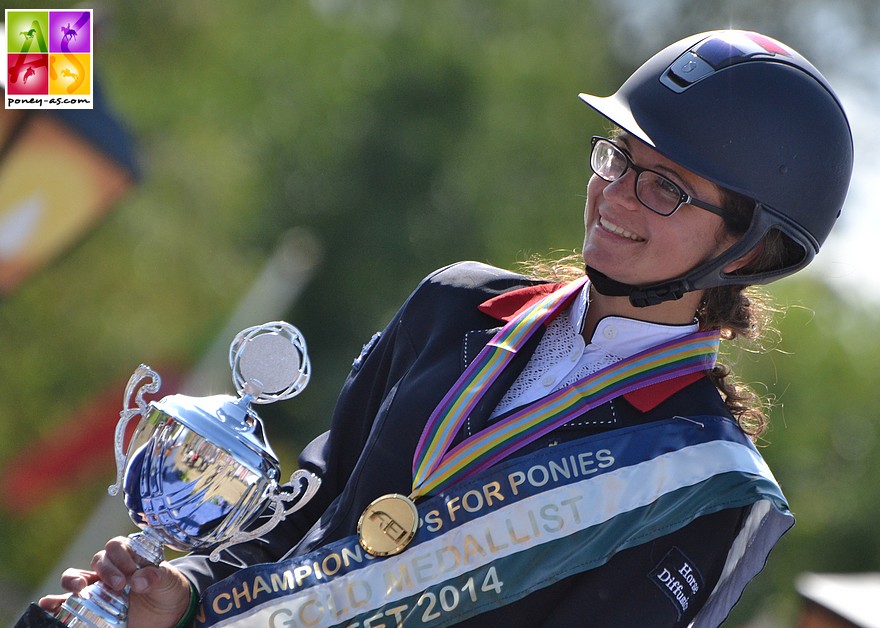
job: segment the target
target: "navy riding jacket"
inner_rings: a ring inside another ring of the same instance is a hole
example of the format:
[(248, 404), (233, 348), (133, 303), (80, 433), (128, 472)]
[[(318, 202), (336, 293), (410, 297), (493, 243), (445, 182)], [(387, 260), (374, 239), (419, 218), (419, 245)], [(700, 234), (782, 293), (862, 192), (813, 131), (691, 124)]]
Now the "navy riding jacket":
[[(321, 476), (322, 486), (311, 502), (262, 538), (227, 549), (221, 562), (214, 563), (196, 553), (174, 561), (200, 591), (244, 565), (272, 562), (302, 554), (355, 533), (358, 519), (366, 506), (378, 496), (393, 492), (409, 494), (412, 487), (412, 457), (424, 426), (432, 411), (477, 353), (512, 314), (556, 286), (482, 264), (465, 261), (437, 271), (419, 285), (384, 330), (370, 341), (355, 361), (339, 397), (329, 430), (306, 447), (299, 457), (300, 467)], [(465, 621), (462, 626), (687, 626), (716, 584), (744, 513), (739, 507), (704, 516), (669, 535), (617, 553), (603, 566), (559, 581), (506, 606)], [(704, 374), (664, 382), (613, 400), (528, 445), (531, 450), (621, 427), (677, 416), (731, 416), (714, 385)], [(685, 612), (649, 577), (674, 548), (695, 567), (703, 585)], [(524, 367), (542, 335), (541, 329), (514, 358), (470, 417), (459, 438), (483, 429), (499, 400)]]

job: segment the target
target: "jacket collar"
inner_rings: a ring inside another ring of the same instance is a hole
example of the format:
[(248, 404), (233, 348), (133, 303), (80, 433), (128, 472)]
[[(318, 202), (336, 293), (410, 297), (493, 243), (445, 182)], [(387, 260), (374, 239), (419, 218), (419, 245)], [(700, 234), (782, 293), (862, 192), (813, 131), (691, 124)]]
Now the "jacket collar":
[[(523, 310), (531, 306), (541, 299), (566, 285), (562, 283), (544, 283), (522, 288), (498, 295), (484, 302), (478, 306), (481, 312), (503, 322), (508, 322)], [(566, 310), (567, 304), (558, 310), (560, 312)], [(568, 298), (573, 299), (577, 293)], [(551, 318), (546, 324), (553, 322)]]
[[(498, 295), (484, 302), (478, 306), (480, 311), (500, 321), (508, 322), (520, 312), (534, 304), (542, 298), (554, 292), (567, 284), (561, 283), (543, 283), (522, 288)], [(693, 373), (657, 383), (628, 393), (623, 396), (630, 404), (643, 413), (649, 412), (678, 392), (705, 376), (703, 373)], [(567, 308), (559, 308), (560, 313)], [(552, 319), (544, 323), (549, 324)], [(574, 298), (576, 292), (570, 299)]]

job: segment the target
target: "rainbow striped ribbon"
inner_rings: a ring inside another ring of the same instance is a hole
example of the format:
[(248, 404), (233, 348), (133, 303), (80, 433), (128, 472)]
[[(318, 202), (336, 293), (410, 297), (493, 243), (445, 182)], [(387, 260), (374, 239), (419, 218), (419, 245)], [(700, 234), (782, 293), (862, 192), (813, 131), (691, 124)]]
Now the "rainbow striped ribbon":
[(414, 456), (412, 499), (434, 493), (455, 482), (487, 468), (550, 431), (609, 400), (637, 389), (675, 377), (712, 368), (716, 359), (720, 338), (718, 332), (698, 332), (649, 349), (602, 369), (501, 419), (450, 449), (451, 442), (473, 409), (504, 368), (537, 328), (566, 303), (568, 297), (581, 288), (586, 279), (581, 279), (557, 290), (515, 317), (488, 343), (436, 407), (424, 429)]

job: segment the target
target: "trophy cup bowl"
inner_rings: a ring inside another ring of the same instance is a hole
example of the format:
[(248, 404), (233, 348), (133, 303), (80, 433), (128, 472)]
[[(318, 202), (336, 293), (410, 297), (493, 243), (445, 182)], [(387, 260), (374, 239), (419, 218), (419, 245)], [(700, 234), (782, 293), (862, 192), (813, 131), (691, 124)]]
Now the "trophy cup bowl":
[[(280, 321), (246, 329), (238, 334), (230, 347), (230, 363), (239, 397), (220, 395), (206, 397), (168, 396), (157, 402), (144, 403), (144, 394), (157, 392), (160, 386), (159, 375), (143, 364), (132, 374), (127, 386), (115, 438), (117, 481), (107, 490), (115, 496), (121, 486), (129, 515), (141, 531), (129, 536), (131, 548), (143, 566), (163, 561), (163, 545), (182, 552), (212, 548), (211, 559), (217, 561), (223, 548), (264, 535), (285, 517), (303, 506), (316, 493), (321, 481), (312, 474), (298, 469), (290, 478), (291, 490), (279, 488), (280, 466), (265, 437), (262, 421), (251, 407), (251, 403), (268, 403), (297, 395), (308, 382), (311, 372), (303, 338), (297, 329)], [(96, 628), (127, 625), (127, 591), (120, 594), (100, 581), (67, 598), (56, 617), (57, 625)], [(127, 423), (137, 415), (142, 416), (125, 449), (124, 444)], [(256, 525), (263, 512), (270, 515), (260, 526)]]
[[(178, 551), (191, 551), (221, 544), (251, 522), (266, 508), (267, 502), (276, 490), (280, 471), (277, 460), (263, 440), (260, 420), (249, 410), (237, 431), (212, 430), (208, 418), (226, 415), (228, 421), (238, 421), (229, 417), (231, 410), (238, 410), (233, 397), (219, 396), (197, 399), (197, 406), (190, 397), (173, 395), (149, 406), (133, 435), (123, 467), (123, 493), (130, 517), (145, 535), (158, 535), (166, 546)], [(192, 420), (205, 413), (205, 423), (199, 428)], [(254, 432), (244, 431), (252, 425)]]

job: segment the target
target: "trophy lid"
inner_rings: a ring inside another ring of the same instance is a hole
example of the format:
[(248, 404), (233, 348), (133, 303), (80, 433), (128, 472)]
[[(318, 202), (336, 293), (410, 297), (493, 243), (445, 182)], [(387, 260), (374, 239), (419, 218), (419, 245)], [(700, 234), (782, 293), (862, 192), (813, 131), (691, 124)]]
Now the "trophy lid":
[(240, 461), (248, 464), (255, 470), (263, 468), (266, 464), (274, 468), (278, 468), (278, 459), (265, 437), (262, 422), (253, 410), (248, 407), (246, 398), (237, 398), (227, 395), (217, 395), (205, 397), (192, 397), (179, 394), (166, 396), (159, 401), (151, 402), (152, 406), (219, 447), (227, 451)]
[(245, 329), (236, 336), (230, 347), (229, 363), (232, 369), (233, 381), (240, 396), (219, 395), (204, 397), (191, 397), (183, 395), (171, 395), (151, 404), (160, 411), (177, 419), (180, 423), (243, 460), (248, 458), (246, 452), (257, 455), (262, 462), (268, 456), (272, 465), (278, 467), (277, 457), (265, 438), (262, 422), (254, 410), (250, 408), (250, 403), (268, 403), (293, 397), (304, 389), (310, 379), (310, 365), (303, 336), (295, 327), (282, 320)]

